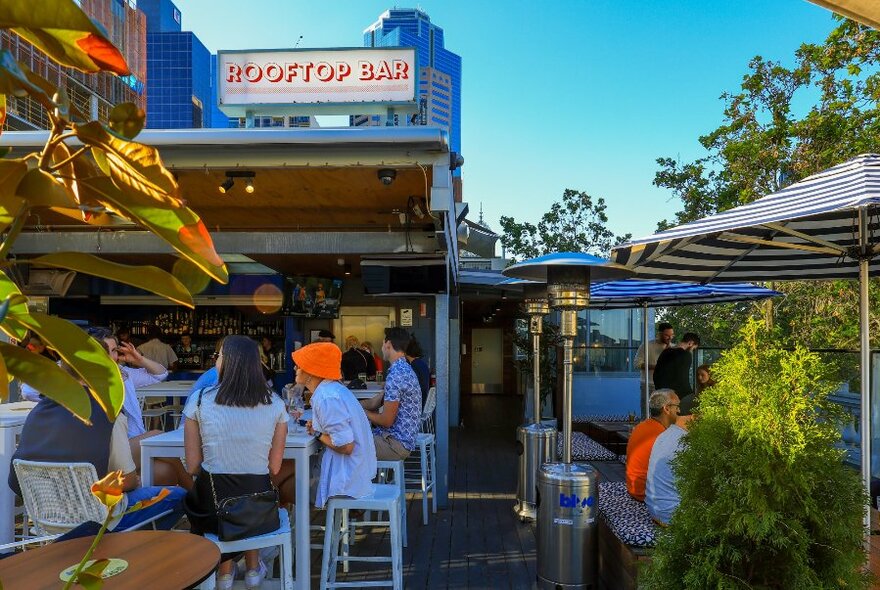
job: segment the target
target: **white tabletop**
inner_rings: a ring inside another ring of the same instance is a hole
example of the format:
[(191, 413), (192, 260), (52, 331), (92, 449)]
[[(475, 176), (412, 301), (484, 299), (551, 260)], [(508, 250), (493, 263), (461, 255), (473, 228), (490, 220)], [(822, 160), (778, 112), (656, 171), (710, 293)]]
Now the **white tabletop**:
[[(184, 434), (183, 427), (154, 436), (142, 439), (140, 443), (141, 447), (147, 446), (154, 447), (178, 447), (183, 448), (184, 440)], [(305, 447), (309, 445), (316, 437), (308, 434), (303, 430), (303, 432), (294, 433), (290, 432), (287, 437), (285, 448), (290, 449)]]
[(167, 381), (155, 383), (135, 390), (139, 398), (148, 397), (188, 396), (195, 382), (194, 380), (179, 380), (175, 381)]
[(36, 405), (36, 402), (24, 401), (0, 404), (0, 428), (4, 428), (21, 426), (24, 422), (31, 409)]

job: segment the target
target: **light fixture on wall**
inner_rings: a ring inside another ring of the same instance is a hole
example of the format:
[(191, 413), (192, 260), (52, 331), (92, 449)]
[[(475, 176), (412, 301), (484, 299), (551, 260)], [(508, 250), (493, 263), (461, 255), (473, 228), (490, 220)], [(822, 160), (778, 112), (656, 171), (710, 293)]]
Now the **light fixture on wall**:
[(346, 276), (350, 276), (352, 272), (352, 266), (349, 262), (344, 265), (344, 273)]
[(255, 193), (255, 187), (254, 183), (255, 173), (254, 171), (246, 171), (234, 170), (225, 172), (226, 178), (219, 186), (218, 189), (221, 194), (226, 194), (232, 189), (236, 178), (243, 178), (245, 183), (245, 191), (249, 194)]

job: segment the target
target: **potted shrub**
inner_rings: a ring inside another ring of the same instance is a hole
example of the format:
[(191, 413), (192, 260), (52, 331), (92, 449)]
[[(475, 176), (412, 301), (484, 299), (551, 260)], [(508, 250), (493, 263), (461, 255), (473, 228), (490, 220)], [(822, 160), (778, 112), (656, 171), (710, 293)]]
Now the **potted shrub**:
[(682, 501), (669, 526), (661, 532), (651, 561), (639, 581), (649, 589), (722, 588), (810, 589), (815, 588), (867, 588), (871, 580), (865, 571), (862, 514), (868, 500), (857, 471), (843, 464), (843, 451), (836, 448), (843, 411), (827, 398), (839, 385), (828, 377), (835, 371), (816, 354), (800, 347), (786, 349), (755, 320), (742, 329), (740, 343), (724, 354), (711, 370), (718, 383), (701, 394), (699, 415), (692, 424), (683, 450), (673, 462)]

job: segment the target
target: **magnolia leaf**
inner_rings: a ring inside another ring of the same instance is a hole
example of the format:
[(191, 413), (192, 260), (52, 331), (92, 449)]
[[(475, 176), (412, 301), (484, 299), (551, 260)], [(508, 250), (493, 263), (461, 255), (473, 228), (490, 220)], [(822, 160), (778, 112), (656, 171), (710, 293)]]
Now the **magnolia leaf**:
[[(179, 188), (172, 174), (164, 167), (158, 150), (150, 146), (119, 138), (106, 131), (100, 123), (92, 122), (74, 127), (77, 137), (86, 144), (98, 149), (94, 150), (96, 160), (101, 167), (113, 180), (114, 184), (130, 196), (143, 196), (149, 201), (174, 208), (184, 207), (179, 195)], [(102, 163), (101, 158), (107, 161)]]
[(0, 322), (2, 322), (5, 318), (10, 308), (11, 307), (18, 304), (27, 304), (27, 297), (21, 294), (10, 294), (0, 305)]
[(67, 162), (56, 169), (59, 178), (77, 203), (80, 202), (75, 169), (72, 161), (67, 161), (71, 157), (72, 153), (67, 145), (61, 140), (55, 147), (52, 153), (52, 161), (53, 165), (58, 165), (66, 161)]
[(123, 219), (116, 217), (105, 212), (85, 211), (81, 209), (63, 208), (51, 208), (51, 211), (58, 213), (74, 220), (98, 227), (112, 227), (131, 226), (131, 223)]
[(58, 207), (75, 208), (78, 204), (65, 185), (52, 175), (36, 167), (26, 173), (16, 189), (16, 195), (24, 199), (30, 207)]
[(32, 43), (59, 63), (89, 73), (108, 71), (124, 76), (131, 73), (121, 53), (110, 41), (107, 36), (79, 7), (76, 3), (69, 0), (41, 0), (37, 2), (0, 2), (0, 28), (11, 29), (19, 35)]
[(13, 315), (10, 311), (4, 323), (33, 331), (69, 365), (83, 380), (89, 387), (91, 393), (111, 420), (117, 416), (122, 406), (124, 394), (124, 387), (119, 368), (110, 358), (103, 346), (73, 323), (41, 312), (33, 312), (26, 316)]
[(70, 107), (71, 105), (69, 97), (66, 90), (61, 86), (52, 97), (53, 101), (57, 106), (58, 116), (65, 118), (68, 118), (70, 114)]
[(146, 115), (144, 111), (134, 103), (121, 103), (114, 106), (110, 113), (109, 120), (109, 128), (116, 134), (130, 140), (137, 136), (144, 126)]
[(188, 260), (180, 257), (174, 264), (172, 270), (172, 274), (187, 288), (188, 292), (194, 295), (200, 293), (206, 289), (210, 282), (211, 277), (207, 274), (199, 267)]
[(47, 109), (53, 109), (55, 106), (48, 93), (38, 85), (31, 81), (24, 68), (13, 56), (10, 51), (5, 49), (0, 52), (0, 93), (19, 97), (30, 96)]
[(4, 231), (21, 212), (26, 204), (24, 200), (14, 195), (21, 180), (28, 171), (25, 161), (14, 159), (1, 159), (0, 164), (0, 231)]
[(187, 207), (176, 209), (165, 209), (151, 205), (144, 205), (138, 201), (126, 198), (126, 194), (119, 190), (108, 177), (79, 178), (81, 193), (86, 192), (88, 196), (100, 202), (109, 209), (130, 220), (142, 225), (164, 240), (183, 256), (195, 264), (217, 281), (224, 284), (228, 283), (228, 274), (225, 264), (216, 252), (207, 229), (197, 215)]
[[(17, 285), (12, 281), (6, 273), (0, 271), (0, 297), (4, 300), (9, 299), (13, 296), (17, 296), (24, 297)], [(27, 329), (20, 328), (16, 326), (11, 326), (4, 316), (4, 321), (0, 322), (0, 329), (12, 338), (21, 341), (27, 336)], [(12, 314), (18, 316), (23, 316), (29, 313), (25, 297), (25, 302), (18, 300), (10, 304), (7, 314)]]
[(30, 260), (30, 264), (58, 267), (108, 279), (143, 289), (182, 305), (192, 308), (194, 307), (192, 296), (185, 285), (171, 274), (154, 266), (133, 266), (107, 261), (91, 254), (75, 252), (65, 252), (46, 255)]
[(55, 401), (69, 410), (86, 423), (90, 423), (91, 407), (88, 394), (80, 382), (58, 366), (58, 365), (47, 358), (17, 346), (8, 343), (0, 342), (0, 352), (9, 374), (32, 387), (43, 395)]

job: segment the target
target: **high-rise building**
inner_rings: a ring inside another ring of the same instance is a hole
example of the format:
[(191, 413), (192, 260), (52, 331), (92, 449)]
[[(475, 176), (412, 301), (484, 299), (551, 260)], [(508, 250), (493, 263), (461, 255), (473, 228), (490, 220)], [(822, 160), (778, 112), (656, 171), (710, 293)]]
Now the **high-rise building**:
[(397, 116), (395, 121), (388, 121), (382, 116), (353, 116), (350, 123), (355, 126), (366, 125), (430, 125), (448, 129), (452, 151), (461, 152), (460, 138), (461, 120), (461, 80), (462, 66), (461, 57), (445, 48), (443, 29), (432, 23), (426, 13), (418, 9), (394, 9), (384, 12), (378, 20), (364, 31), (364, 47), (415, 47), (419, 69), (419, 91), (420, 111), (417, 115)]
[(213, 106), (216, 102), (214, 69), (211, 54), (194, 33), (182, 30), (182, 14), (171, 0), (138, 0), (138, 6), (147, 16), (147, 93), (149, 97), (146, 110), (146, 127), (155, 129), (217, 127), (227, 127), (227, 118)]
[[(145, 89), (146, 75), (146, 19), (144, 14), (138, 10), (135, 0), (80, 0), (78, 4), (88, 16), (101, 24), (110, 39), (121, 51), (132, 73), (128, 76), (121, 77), (111, 73), (84, 74), (71, 68), (60, 67), (44, 53), (17, 35), (6, 30), (0, 31), (0, 49), (9, 50), (14, 58), (48, 81), (56, 87), (65, 89), (73, 105), (92, 118), (106, 122), (113, 106), (119, 103), (132, 102), (144, 109), (146, 102)], [(43, 107), (29, 97), (8, 96), (6, 128), (18, 130), (47, 129), (50, 125), (47, 113)]]

